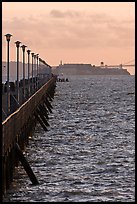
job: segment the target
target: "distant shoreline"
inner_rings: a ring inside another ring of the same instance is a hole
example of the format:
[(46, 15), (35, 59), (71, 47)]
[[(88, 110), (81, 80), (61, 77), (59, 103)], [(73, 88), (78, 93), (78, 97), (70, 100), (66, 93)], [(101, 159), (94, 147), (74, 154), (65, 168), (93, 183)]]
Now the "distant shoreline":
[[(120, 69), (110, 68), (106, 68), (94, 67), (90, 64), (63, 64), (65, 65), (53, 66), (52, 70), (53, 74), (59, 74), (63, 72), (64, 74), (69, 75), (89, 75), (119, 75), (123, 74), (124, 75), (128, 75), (135, 76), (135, 74), (131, 74), (131, 73), (126, 70), (128, 69)], [(10, 61), (10, 81), (15, 81), (16, 79), (16, 62), (14, 61)], [(7, 72), (6, 68), (7, 64), (7, 62), (3, 61), (2, 64), (2, 83), (5, 83), (7, 79), (6, 76)], [(19, 62), (19, 69), (20, 69), (19, 73), (20, 77), (18, 78), (22, 79), (23, 74), (22, 73), (22, 62)], [(27, 68), (28, 64), (26, 62), (25, 64), (26, 69), (25, 67), (26, 72), (25, 75), (27, 79)], [(80, 72), (77, 71), (80, 70)], [(30, 65), (31, 67), (31, 62)], [(71, 68), (71, 73), (70, 71)], [(121, 70), (123, 71), (118, 71)], [(114, 73), (114, 69), (115, 71)]]
[(115, 67), (117, 68), (110, 68), (95, 66), (90, 65), (92, 64), (62, 64), (64, 65), (60, 65), (55, 68), (54, 71), (55, 74), (60, 75), (62, 72), (65, 75), (130, 75), (130, 74), (127, 70), (127, 69), (120, 68), (122, 69)]

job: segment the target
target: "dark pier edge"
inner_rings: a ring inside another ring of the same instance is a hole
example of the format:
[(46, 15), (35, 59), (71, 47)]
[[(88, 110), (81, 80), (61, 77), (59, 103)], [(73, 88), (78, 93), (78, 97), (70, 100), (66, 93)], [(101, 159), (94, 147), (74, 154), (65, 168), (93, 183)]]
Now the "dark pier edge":
[(7, 189), (9, 188), (11, 183), (13, 180), (13, 175), (15, 167), (18, 166), (20, 160), (33, 185), (39, 184), (38, 180), (35, 175), (30, 166), (27, 160), (24, 156), (22, 152), (29, 143), (29, 138), (33, 133), (35, 129), (36, 123), (39, 122), (45, 131), (48, 131), (47, 126), (49, 126), (48, 119), (48, 115), (53, 112), (52, 111), (52, 107), (51, 103), (54, 98), (57, 77), (53, 75), (53, 77), (30, 97), (26, 102), (7, 118), (2, 122), (2, 175), (1, 173), (2, 181), (2, 198), (6, 193)]

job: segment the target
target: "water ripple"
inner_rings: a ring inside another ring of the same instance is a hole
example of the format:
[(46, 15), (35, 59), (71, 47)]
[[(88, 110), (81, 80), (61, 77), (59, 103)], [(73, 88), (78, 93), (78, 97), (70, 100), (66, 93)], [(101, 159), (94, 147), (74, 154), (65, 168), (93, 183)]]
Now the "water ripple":
[(135, 109), (134, 80), (133, 76), (88, 76), (84, 78), (80, 77), (79, 78), (71, 77), (69, 83), (58, 83), (56, 89), (55, 97), (52, 103), (53, 111), (49, 118), (50, 127), (48, 132), (44, 132), (39, 123), (25, 153), (28, 160), (41, 185), (33, 186), (21, 165), (15, 170), (14, 180), (3, 201), (14, 202), (87, 202), (111, 202), (115, 201), (126, 202), (135, 201)]

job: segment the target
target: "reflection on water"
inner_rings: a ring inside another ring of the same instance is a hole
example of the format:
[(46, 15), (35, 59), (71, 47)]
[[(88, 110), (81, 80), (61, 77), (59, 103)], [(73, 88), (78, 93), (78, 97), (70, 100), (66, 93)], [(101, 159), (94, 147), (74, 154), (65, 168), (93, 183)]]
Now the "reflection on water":
[(135, 201), (135, 86), (134, 76), (96, 76), (74, 77), (70, 77), (69, 82), (58, 82), (54, 99), (52, 103), (53, 108), (53, 112), (50, 116), (49, 122), (50, 126), (48, 132), (44, 132), (41, 126), (38, 124), (34, 134), (26, 150), (26, 156), (40, 184), (36, 186), (31, 185), (31, 182), (22, 166), (17, 167), (15, 173), (14, 180), (3, 201), (14, 202), (34, 202), (62, 202), (76, 202), (119, 201), (124, 202)]

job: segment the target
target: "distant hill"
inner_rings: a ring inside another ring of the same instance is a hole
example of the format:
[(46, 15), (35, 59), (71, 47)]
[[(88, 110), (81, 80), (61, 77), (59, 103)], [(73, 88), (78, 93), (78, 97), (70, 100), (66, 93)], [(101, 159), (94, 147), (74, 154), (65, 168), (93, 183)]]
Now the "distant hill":
[[(16, 78), (17, 74), (17, 63), (14, 61), (10, 61), (9, 68), (10, 81), (15, 81), (17, 77)], [(3, 60), (2, 65), (2, 80), (4, 83), (7, 79), (7, 62), (4, 62)], [(21, 62), (19, 62), (19, 79), (21, 79), (23, 75), (23, 63)], [(29, 64), (25, 63), (25, 76), (28, 76), (28, 65)], [(32, 65), (30, 62), (30, 72), (31, 74)], [(36, 72), (35, 70), (35, 66), (37, 65), (34, 65), (34, 76)]]
[(104, 67), (102, 68), (98, 66), (97, 68), (97, 66), (93, 66), (90, 64), (62, 64), (64, 65), (55, 66), (57, 67), (53, 69), (53, 73), (57, 74), (58, 75), (59, 75), (63, 73), (63, 75), (130, 75), (130, 73), (126, 70), (128, 69), (112, 68), (106, 68)]
[[(16, 71), (17, 67), (17, 63), (14, 61), (10, 61), (9, 68), (10, 81), (12, 81), (16, 80), (16, 75), (17, 71), (16, 73), (17, 69)], [(7, 62), (2, 62), (2, 81), (6, 81), (7, 71)], [(19, 78), (21, 79), (23, 75), (23, 63), (21, 62), (19, 62)], [(25, 64), (25, 74), (27, 77), (27, 64)]]

